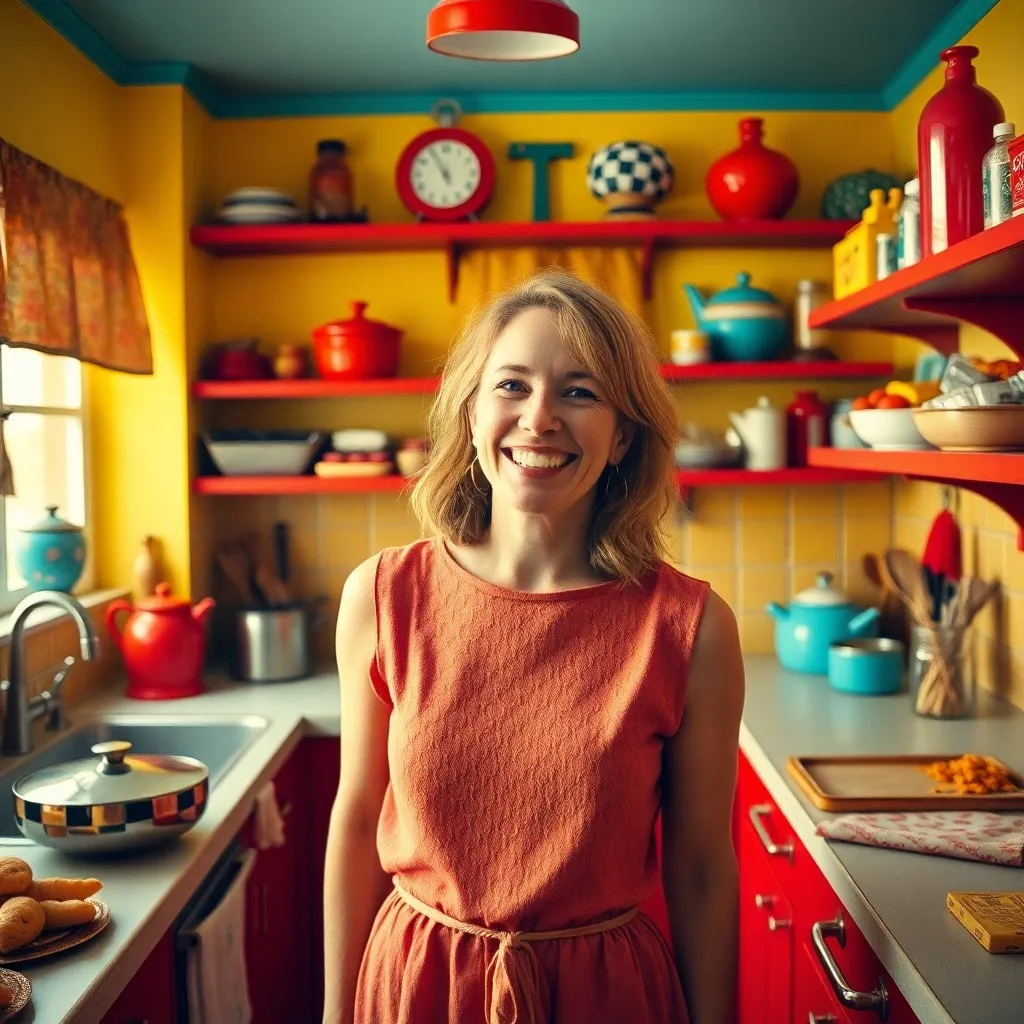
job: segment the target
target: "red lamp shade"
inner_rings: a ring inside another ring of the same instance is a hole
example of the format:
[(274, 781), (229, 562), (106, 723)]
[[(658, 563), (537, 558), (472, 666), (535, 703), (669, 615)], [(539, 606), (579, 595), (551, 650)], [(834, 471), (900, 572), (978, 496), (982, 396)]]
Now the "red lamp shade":
[(579, 49), (579, 18), (563, 0), (440, 0), (428, 15), (426, 40), (429, 48), (444, 55), (478, 60), (515, 61), (547, 59), (569, 55)]

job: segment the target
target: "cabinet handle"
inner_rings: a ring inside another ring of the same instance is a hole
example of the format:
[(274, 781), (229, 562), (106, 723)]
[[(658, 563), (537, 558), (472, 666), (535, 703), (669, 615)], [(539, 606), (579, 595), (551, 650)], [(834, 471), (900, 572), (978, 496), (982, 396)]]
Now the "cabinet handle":
[(768, 929), (773, 932), (780, 930), (791, 928), (792, 921), (787, 919), (778, 919), (771, 915), (768, 919)]
[(756, 833), (767, 853), (771, 856), (781, 856), (793, 861), (794, 847), (792, 843), (776, 844), (768, 834), (761, 819), (772, 811), (772, 806), (768, 804), (759, 804), (750, 806), (748, 815)]
[(755, 894), (754, 900), (755, 906), (759, 909), (763, 909), (772, 906), (775, 901), (775, 896), (768, 894)]
[(870, 992), (861, 992), (850, 987), (827, 945), (827, 938), (835, 938), (840, 948), (845, 948), (846, 937), (844, 920), (840, 912), (834, 920), (814, 922), (811, 931), (812, 942), (818, 958), (831, 984), (836, 995), (843, 1006), (858, 1011), (875, 1011), (881, 1021), (886, 1021), (888, 1013), (888, 999), (884, 982), (880, 977), (875, 988)]
[(819, 1015), (811, 1011), (808, 1016), (808, 1024), (837, 1024), (838, 1019), (834, 1014), (828, 1013)]

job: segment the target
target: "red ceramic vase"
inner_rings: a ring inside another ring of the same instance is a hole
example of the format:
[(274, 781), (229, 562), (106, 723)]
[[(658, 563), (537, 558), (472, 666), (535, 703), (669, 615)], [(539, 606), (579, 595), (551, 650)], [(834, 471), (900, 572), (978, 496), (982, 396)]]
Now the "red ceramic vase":
[(763, 145), (763, 120), (759, 118), (744, 118), (739, 121), (740, 146), (717, 160), (708, 170), (705, 183), (708, 197), (716, 213), (725, 221), (738, 222), (782, 219), (795, 201), (799, 185), (799, 175), (795, 165), (788, 157)]
[(976, 70), (972, 63), (980, 51), (974, 46), (955, 46), (941, 52), (941, 59), (947, 62), (943, 86), (925, 105), (918, 123), (918, 164), (920, 191), (922, 256), (927, 257), (984, 229), (982, 174), (983, 157), (992, 144), (994, 125), (1004, 120), (1003, 108), (996, 96), (976, 83)]

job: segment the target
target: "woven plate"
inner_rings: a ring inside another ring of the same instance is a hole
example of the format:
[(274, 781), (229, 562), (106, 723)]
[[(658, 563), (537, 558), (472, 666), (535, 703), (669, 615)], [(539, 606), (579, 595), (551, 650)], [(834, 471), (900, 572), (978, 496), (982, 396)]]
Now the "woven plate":
[(0, 1008), (0, 1024), (10, 1020), (24, 1008), (30, 1000), (32, 992), (32, 984), (26, 976), (16, 971), (0, 968), (0, 984), (12, 990), (13, 996), (12, 1000), (6, 1007)]
[[(104, 902), (91, 896), (88, 901), (97, 907), (97, 913), (93, 920), (87, 924), (67, 929), (43, 932), (32, 942), (6, 955), (0, 955), (0, 964), (15, 964), (52, 955), (91, 940), (103, 930), (111, 919), (109, 908)], [(0, 1017), (0, 1023), (7, 1018)]]

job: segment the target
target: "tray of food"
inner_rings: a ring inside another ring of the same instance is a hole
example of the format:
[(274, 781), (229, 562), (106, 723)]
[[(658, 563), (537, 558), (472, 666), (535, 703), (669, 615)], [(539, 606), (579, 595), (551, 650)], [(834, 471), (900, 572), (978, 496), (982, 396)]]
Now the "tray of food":
[(787, 761), (787, 771), (814, 806), (830, 812), (893, 811), (956, 809), (1015, 811), (1024, 809), (1024, 777), (997, 758), (966, 753), (947, 755), (793, 756)]

